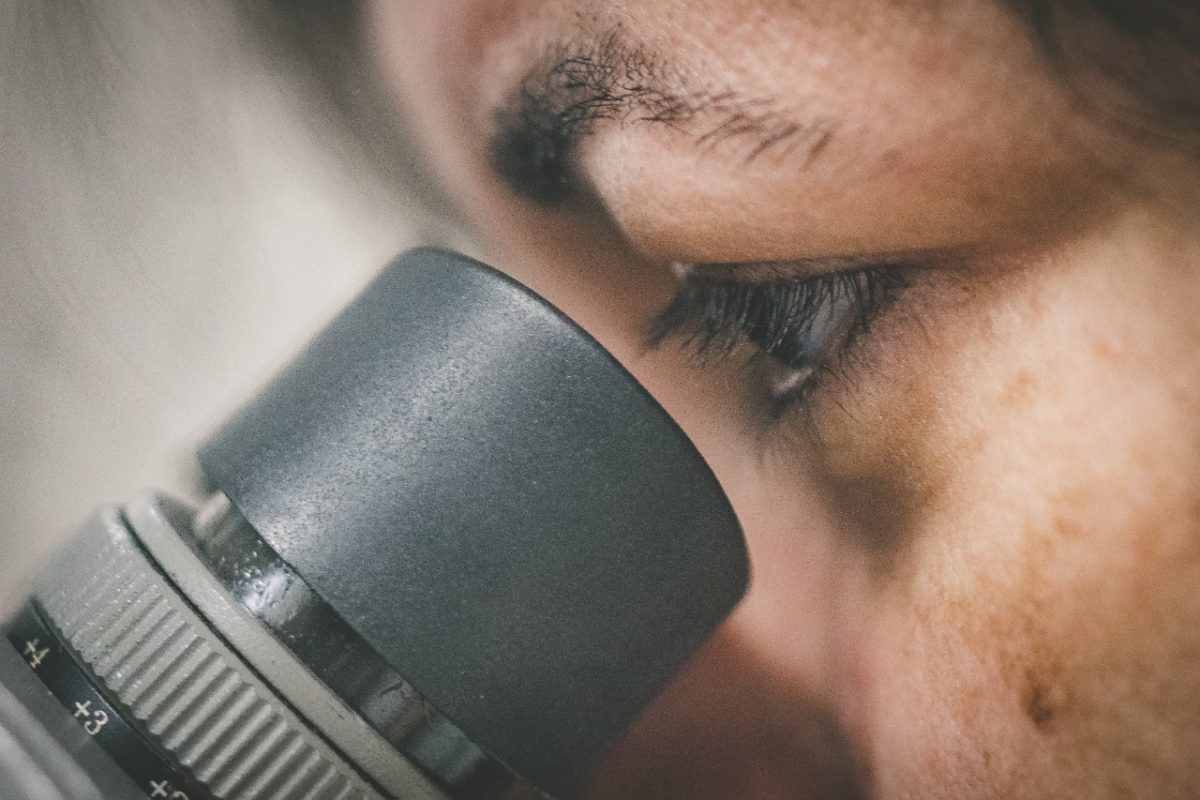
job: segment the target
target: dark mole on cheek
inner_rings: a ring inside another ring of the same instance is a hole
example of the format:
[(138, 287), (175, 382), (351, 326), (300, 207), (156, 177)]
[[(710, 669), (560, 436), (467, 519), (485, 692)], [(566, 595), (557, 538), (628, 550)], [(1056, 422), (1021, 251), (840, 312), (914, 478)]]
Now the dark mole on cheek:
[(1040, 524), (1031, 524), (1027, 530), (1025, 573), (1021, 593), (1024, 608), (1021, 614), (1020, 653), (1014, 655), (1009, 669), (1015, 671), (1023, 669), (1023, 679), (1020, 683), (1019, 701), (1022, 712), (1038, 731), (1044, 734), (1051, 733), (1066, 706), (1067, 697), (1059, 660), (1053, 655), (1055, 644), (1046, 638), (1045, 620), (1053, 615), (1053, 601), (1045, 592), (1043, 569), (1046, 565), (1055, 563), (1059, 557), (1059, 549), (1063, 542), (1078, 537), (1078, 526), (1064, 513), (1054, 519), (1054, 531), (1045, 535)]
[(1055, 720), (1063, 710), (1066, 699), (1063, 691), (1055, 680), (1048, 680), (1031, 669), (1026, 671), (1021, 700), (1021, 704), (1026, 716), (1040, 732), (1049, 733)]
[[(1051, 637), (1044, 623), (1052, 615), (1034, 583), (1025, 582), (1025, 590), (1017, 594), (1018, 608), (1011, 603), (1002, 603), (1000, 615), (989, 620), (989, 624), (982, 626), (970, 643), (971, 648), (985, 653), (998, 646), (998, 677), (1002, 676), (1011, 688), (1015, 710), (1032, 726), (1031, 730), (1042, 736), (1056, 735), (1062, 731), (1070, 704), (1068, 684), (1056, 650), (1061, 643), (1058, 636)], [(1038, 563), (1044, 563), (1046, 553), (1033, 556)]]
[(1053, 719), (1055, 714), (1055, 709), (1048, 704), (1047, 689), (1031, 675), (1026, 687), (1024, 703), (1026, 714), (1036, 727), (1040, 730), (1046, 730)]

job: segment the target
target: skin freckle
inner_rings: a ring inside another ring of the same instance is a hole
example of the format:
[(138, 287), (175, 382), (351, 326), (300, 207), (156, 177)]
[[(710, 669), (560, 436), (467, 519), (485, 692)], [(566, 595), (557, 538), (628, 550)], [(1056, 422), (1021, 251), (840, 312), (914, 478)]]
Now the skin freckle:
[(1084, 531), (1082, 527), (1073, 520), (1065, 516), (1060, 515), (1054, 519), (1054, 530), (1062, 539), (1069, 540), (1078, 540), (1084, 538)]
[(974, 431), (967, 436), (964, 441), (962, 451), (962, 457), (973, 457), (983, 452), (990, 442), (992, 437), (988, 430), (980, 428)]
[(1027, 370), (1021, 370), (1005, 388), (1001, 394), (1000, 401), (1004, 408), (1017, 410), (1027, 407), (1031, 402), (1036, 394), (1037, 382), (1033, 375)]
[(1110, 342), (1103, 340), (1097, 340), (1093, 345), (1093, 351), (1097, 358), (1104, 362), (1109, 363), (1116, 361), (1118, 354), (1117, 350)]
[(880, 155), (877, 160), (876, 167), (870, 175), (870, 179), (876, 179), (891, 172), (901, 161), (901, 151), (897, 148), (892, 148), (887, 150)]

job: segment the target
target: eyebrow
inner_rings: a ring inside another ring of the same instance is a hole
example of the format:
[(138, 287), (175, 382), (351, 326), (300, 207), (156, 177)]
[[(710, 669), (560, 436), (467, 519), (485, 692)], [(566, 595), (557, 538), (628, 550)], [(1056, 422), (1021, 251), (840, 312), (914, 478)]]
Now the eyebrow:
[(707, 151), (727, 142), (738, 142), (742, 160), (747, 164), (769, 153), (784, 159), (800, 150), (805, 167), (818, 157), (832, 140), (836, 127), (830, 119), (798, 120), (772, 98), (751, 96), (732, 89), (715, 89), (693, 86), (686, 72), (661, 55), (627, 43), (619, 30), (603, 36), (560, 45), (545, 54), (494, 114), (489, 146), (490, 166), (518, 194), (549, 208), (567, 203), (579, 188), (572, 161), (580, 143), (604, 123), (661, 125), (692, 136), (694, 145)]

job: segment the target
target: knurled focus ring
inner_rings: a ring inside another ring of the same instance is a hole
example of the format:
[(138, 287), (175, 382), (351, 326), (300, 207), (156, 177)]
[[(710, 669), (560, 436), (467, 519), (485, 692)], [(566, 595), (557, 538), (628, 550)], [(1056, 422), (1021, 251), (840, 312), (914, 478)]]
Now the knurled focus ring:
[(39, 577), (34, 595), (51, 622), (110, 695), (122, 704), (153, 740), (221, 800), (382, 800), (382, 796), (301, 720), (213, 633), (142, 552), (116, 510), (106, 510), (93, 519)]

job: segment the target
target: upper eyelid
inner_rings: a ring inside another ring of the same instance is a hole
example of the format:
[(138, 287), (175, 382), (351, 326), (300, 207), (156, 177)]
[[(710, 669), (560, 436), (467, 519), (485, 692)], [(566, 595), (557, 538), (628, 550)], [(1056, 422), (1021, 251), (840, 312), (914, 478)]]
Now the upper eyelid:
[[(780, 278), (768, 281), (751, 281), (684, 278), (675, 296), (654, 321), (646, 343), (652, 348), (683, 332), (701, 353), (714, 348), (717, 352), (730, 352), (737, 341), (749, 331), (745, 325), (764, 321), (756, 317), (766, 301), (791, 306), (791, 311), (767, 322), (781, 327), (797, 322), (800, 307), (807, 316), (822, 302), (841, 295), (854, 296), (861, 309), (870, 306), (872, 312), (885, 298), (875, 290), (891, 291), (903, 283), (897, 271), (873, 264), (860, 268), (830, 272), (801, 278)], [(862, 294), (863, 282), (869, 286), (869, 292)], [(709, 305), (714, 300), (718, 301), (716, 306)]]
[(868, 252), (806, 256), (768, 260), (758, 260), (707, 262), (682, 259), (656, 259), (661, 263), (665, 263), (677, 278), (686, 278), (694, 281), (707, 280), (716, 282), (735, 281), (746, 283), (761, 283), (777, 281), (804, 280), (821, 276), (871, 268), (895, 270), (936, 270), (954, 268), (959, 269), (986, 262), (990, 256), (987, 251), (972, 247), (940, 248), (913, 250), (883, 250)]
[(904, 267), (915, 262), (911, 255), (890, 254), (886, 255), (866, 255), (836, 256), (770, 261), (722, 262), (671, 262), (671, 270), (679, 280), (722, 282), (763, 283), (793, 280), (797, 281), (829, 275), (876, 267)]

